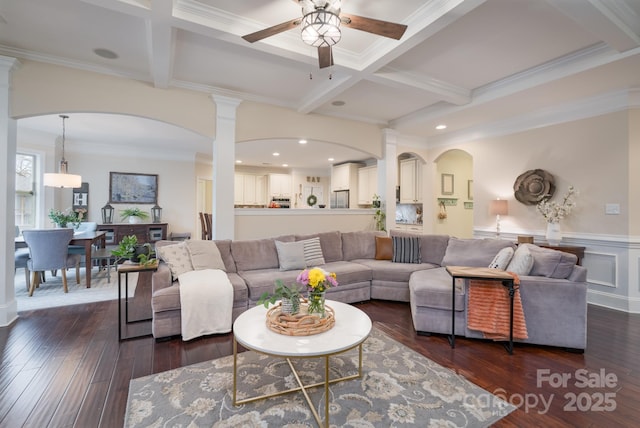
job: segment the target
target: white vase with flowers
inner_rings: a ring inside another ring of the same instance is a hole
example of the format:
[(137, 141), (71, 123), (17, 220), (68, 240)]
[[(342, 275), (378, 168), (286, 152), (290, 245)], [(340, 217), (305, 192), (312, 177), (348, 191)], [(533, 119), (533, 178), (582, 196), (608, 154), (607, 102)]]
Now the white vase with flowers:
[(562, 240), (562, 233), (560, 223), (560, 221), (569, 215), (575, 207), (576, 205), (574, 198), (577, 196), (577, 192), (573, 186), (569, 186), (567, 193), (564, 196), (561, 203), (548, 200), (551, 198), (546, 198), (537, 204), (537, 209), (543, 216), (547, 223), (546, 237), (547, 241), (550, 245), (559, 245)]

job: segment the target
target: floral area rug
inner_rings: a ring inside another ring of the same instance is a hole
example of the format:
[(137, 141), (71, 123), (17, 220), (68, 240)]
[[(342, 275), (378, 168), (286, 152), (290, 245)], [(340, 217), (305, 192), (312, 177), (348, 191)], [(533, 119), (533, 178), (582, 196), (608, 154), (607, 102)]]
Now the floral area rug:
[[(335, 427), (482, 427), (489, 426), (515, 409), (512, 405), (390, 338), (375, 327), (363, 347), (363, 378), (333, 383), (330, 387), (330, 426)], [(312, 427), (318, 426), (301, 392), (295, 392), (238, 406), (233, 406), (233, 355), (218, 359), (132, 380), (130, 386), (124, 427)], [(245, 352), (238, 355), (238, 399), (279, 391), (298, 386), (285, 360), (252, 352)], [(331, 378), (357, 373), (358, 349), (330, 358)], [(293, 362), (300, 376), (307, 383), (322, 381), (324, 377), (324, 359), (304, 359)], [(324, 417), (324, 387), (310, 389), (310, 396), (319, 414)]]

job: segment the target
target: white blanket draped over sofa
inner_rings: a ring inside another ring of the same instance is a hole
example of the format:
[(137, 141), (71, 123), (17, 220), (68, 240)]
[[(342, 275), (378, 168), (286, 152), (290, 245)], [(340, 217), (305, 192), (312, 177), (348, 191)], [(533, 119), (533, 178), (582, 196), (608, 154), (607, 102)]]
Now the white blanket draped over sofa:
[(232, 327), (233, 286), (224, 271), (217, 269), (192, 270), (179, 275), (181, 308), (181, 332), (183, 340), (187, 341), (204, 335), (230, 332)]

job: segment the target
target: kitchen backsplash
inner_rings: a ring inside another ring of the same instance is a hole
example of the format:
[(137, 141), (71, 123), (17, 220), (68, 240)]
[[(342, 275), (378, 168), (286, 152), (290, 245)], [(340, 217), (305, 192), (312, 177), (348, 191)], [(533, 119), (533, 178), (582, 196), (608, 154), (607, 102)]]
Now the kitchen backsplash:
[(396, 213), (395, 217), (396, 223), (409, 224), (422, 224), (423, 220), (423, 204), (397, 204), (396, 207)]

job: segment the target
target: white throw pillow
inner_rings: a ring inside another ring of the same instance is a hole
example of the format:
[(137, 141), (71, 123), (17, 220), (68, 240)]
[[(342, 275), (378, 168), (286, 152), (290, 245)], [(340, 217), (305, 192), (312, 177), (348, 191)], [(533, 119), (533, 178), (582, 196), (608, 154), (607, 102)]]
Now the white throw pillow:
[(194, 270), (213, 269), (218, 269), (227, 272), (219, 250), (215, 242), (208, 240), (187, 240), (186, 243)]
[(518, 275), (528, 275), (532, 269), (534, 260), (532, 255), (526, 244), (519, 245), (514, 254), (506, 269), (506, 271), (512, 272)]
[(298, 241), (304, 243), (304, 255), (305, 261), (307, 266), (317, 266), (324, 265), (325, 261), (322, 250), (319, 237)]
[(505, 270), (508, 266), (514, 254), (513, 248), (509, 247), (505, 247), (497, 253), (493, 260), (489, 265), (489, 269), (490, 268)]
[(192, 271), (193, 267), (190, 255), (185, 242), (181, 242), (176, 244), (160, 246), (156, 248), (157, 256), (169, 266), (173, 281), (177, 280), (178, 276), (186, 272)]
[(302, 241), (290, 242), (275, 241), (279, 262), (279, 267), (281, 271), (299, 269), (303, 269), (307, 267), (304, 255), (304, 244)]

